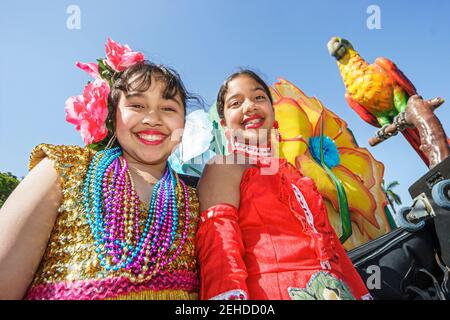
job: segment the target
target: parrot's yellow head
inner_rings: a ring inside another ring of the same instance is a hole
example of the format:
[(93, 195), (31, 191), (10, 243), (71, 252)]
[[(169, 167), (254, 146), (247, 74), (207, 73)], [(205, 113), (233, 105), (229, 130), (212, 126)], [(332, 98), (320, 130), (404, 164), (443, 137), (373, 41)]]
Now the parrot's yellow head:
[(353, 47), (351, 43), (347, 40), (342, 38), (336, 37), (332, 37), (328, 43), (327, 46), (329, 52), (338, 62), (342, 63), (349, 58), (352, 54), (356, 54), (356, 52)]

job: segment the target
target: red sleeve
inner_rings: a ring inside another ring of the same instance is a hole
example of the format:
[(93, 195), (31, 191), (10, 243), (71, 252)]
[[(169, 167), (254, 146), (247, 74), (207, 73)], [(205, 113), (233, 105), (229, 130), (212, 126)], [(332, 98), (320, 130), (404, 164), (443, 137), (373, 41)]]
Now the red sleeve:
[(212, 207), (201, 214), (201, 219), (196, 237), (196, 247), (200, 270), (200, 299), (248, 299), (248, 293), (246, 284), (247, 274), (246, 267), (244, 261), (244, 248), (240, 229), (238, 223), (238, 210), (234, 206), (227, 204), (220, 204)]

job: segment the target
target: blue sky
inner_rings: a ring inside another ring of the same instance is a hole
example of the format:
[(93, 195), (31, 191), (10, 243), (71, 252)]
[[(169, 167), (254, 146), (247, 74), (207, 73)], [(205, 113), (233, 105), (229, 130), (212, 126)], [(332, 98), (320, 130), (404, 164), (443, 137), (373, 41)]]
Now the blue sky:
[[(385, 177), (387, 181), (398, 180), (402, 184), (397, 190), (406, 203), (410, 200), (406, 188), (428, 170), (423, 163), (401, 136), (396, 137), (374, 148), (369, 148), (366, 140), (374, 134), (374, 128), (364, 123), (347, 105), (343, 97), (344, 87), (334, 60), (328, 55), (326, 44), (331, 36), (338, 35), (350, 40), (365, 59), (372, 63), (379, 55), (390, 58), (404, 71), (425, 98), (440, 96), (450, 99), (450, 2), (439, 0), (418, 1), (394, 0), (389, 1), (373, 0), (270, 1), (242, 0), (213, 1), (201, 0), (108, 1), (54, 0), (39, 1), (1, 0), (0, 5), (0, 133), (1, 158), (0, 171), (10, 171), (19, 176), (26, 175), (29, 154), (33, 147), (42, 142), (57, 144), (83, 144), (79, 135), (64, 119), (64, 103), (67, 97), (80, 94), (88, 76), (73, 66), (76, 60), (88, 62), (104, 55), (104, 45), (108, 36), (119, 42), (128, 44), (134, 49), (144, 52), (148, 59), (171, 66), (180, 73), (188, 89), (203, 96), (209, 103), (213, 102), (221, 82), (239, 67), (249, 67), (259, 72), (268, 83), (273, 83), (277, 77), (284, 77), (300, 87), (306, 94), (317, 97), (329, 108), (346, 120), (362, 147), (368, 147), (376, 158), (385, 164)], [(381, 10), (381, 30), (368, 30), (366, 23), (369, 16), (366, 11), (369, 5), (378, 5)], [(66, 12), (69, 5), (77, 5), (81, 11), (81, 30), (69, 30), (65, 24), (69, 16)], [(450, 101), (436, 111), (446, 131), (450, 131)]]

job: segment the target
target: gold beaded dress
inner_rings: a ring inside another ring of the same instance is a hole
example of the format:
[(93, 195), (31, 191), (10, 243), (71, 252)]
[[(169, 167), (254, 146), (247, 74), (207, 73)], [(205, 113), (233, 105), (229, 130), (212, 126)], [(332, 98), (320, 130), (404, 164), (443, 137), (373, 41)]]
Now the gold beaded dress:
[[(141, 279), (137, 278), (128, 270), (108, 271), (100, 265), (95, 248), (94, 239), (86, 217), (83, 202), (83, 188), (84, 180), (95, 151), (77, 146), (57, 146), (46, 144), (40, 144), (32, 151), (29, 164), (30, 170), (46, 157), (52, 160), (55, 168), (61, 178), (62, 198), (57, 217), (44, 254), (33, 280), (26, 294), (25, 299), (74, 299), (78, 300), (91, 299), (167, 299), (171, 300), (180, 299), (185, 300), (198, 298), (199, 287), (194, 243), (199, 217), (199, 204), (195, 189), (187, 185), (189, 198), (189, 218), (187, 238), (178, 257), (152, 276)], [(180, 218), (180, 224), (177, 230), (185, 230), (183, 217), (186, 213), (184, 201), (177, 201)], [(147, 214), (149, 205), (140, 203), (140, 220), (144, 221)], [(181, 240), (181, 232), (177, 232), (170, 252), (175, 252)], [(177, 199), (183, 200), (184, 194), (177, 194)]]

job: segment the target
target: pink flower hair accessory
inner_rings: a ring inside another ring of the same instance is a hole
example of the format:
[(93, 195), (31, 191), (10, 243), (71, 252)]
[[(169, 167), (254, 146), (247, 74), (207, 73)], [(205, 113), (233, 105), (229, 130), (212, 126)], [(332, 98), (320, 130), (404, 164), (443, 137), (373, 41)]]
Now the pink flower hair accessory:
[(121, 72), (130, 67), (136, 64), (144, 61), (144, 55), (139, 52), (133, 52), (128, 45), (123, 45), (119, 44), (108, 38), (108, 41), (106, 45), (106, 54), (107, 58), (104, 62), (108, 65), (116, 72)]
[(106, 126), (106, 121), (108, 114), (108, 107), (107, 103), (110, 90), (108, 84), (102, 80), (98, 79), (94, 82), (90, 82), (85, 87), (82, 95), (78, 96), (74, 96), (67, 99), (65, 108), (66, 116), (66, 121), (75, 125), (77, 131), (79, 131), (86, 145), (90, 145), (95, 142), (98, 142), (106, 138), (108, 134), (108, 130)]
[(144, 63), (144, 55), (140, 52), (135, 52), (131, 50), (129, 46), (120, 44), (108, 38), (106, 46), (106, 59), (97, 59), (98, 63), (87, 63), (77, 62), (76, 66), (87, 73), (94, 78), (94, 82), (89, 82), (85, 87), (82, 95), (78, 96), (73, 96), (67, 99), (65, 106), (66, 121), (75, 125), (76, 130), (79, 131), (85, 144), (94, 149), (100, 149), (106, 146), (106, 138), (113, 135), (112, 119), (107, 118), (114, 113), (112, 111), (113, 106), (108, 105), (108, 97), (112, 86), (117, 76), (128, 68), (140, 63)]

